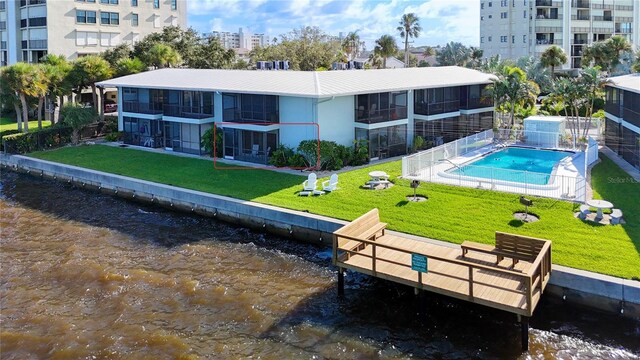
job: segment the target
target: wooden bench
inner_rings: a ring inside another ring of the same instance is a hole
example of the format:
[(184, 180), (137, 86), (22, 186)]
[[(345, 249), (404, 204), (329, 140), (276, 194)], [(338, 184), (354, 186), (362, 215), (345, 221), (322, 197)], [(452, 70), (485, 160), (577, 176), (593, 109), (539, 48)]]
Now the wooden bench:
[(496, 264), (500, 263), (504, 258), (508, 258), (512, 259), (512, 266), (514, 266), (521, 260), (530, 262), (534, 261), (542, 249), (547, 240), (540, 239), (518, 235), (499, 232), (496, 232), (495, 236), (496, 242), (495, 246), (468, 241), (461, 243), (462, 257), (465, 257), (469, 250), (496, 255), (497, 259)]
[(374, 240), (378, 237), (384, 235), (384, 232), (387, 225), (386, 223), (380, 222), (378, 209), (372, 209), (372, 210), (363, 215), (334, 232), (334, 237), (337, 242), (337, 248), (341, 250), (347, 251), (347, 260), (351, 252), (363, 249), (366, 245), (358, 239), (369, 240)]

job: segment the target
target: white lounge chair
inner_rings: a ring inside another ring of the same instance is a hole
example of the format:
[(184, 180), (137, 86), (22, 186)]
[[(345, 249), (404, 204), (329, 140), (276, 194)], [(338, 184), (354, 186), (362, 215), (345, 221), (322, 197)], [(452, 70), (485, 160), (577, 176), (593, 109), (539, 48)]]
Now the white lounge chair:
[(299, 194), (300, 196), (319, 195), (325, 194), (323, 193), (325, 192), (316, 189), (318, 181), (317, 180), (317, 175), (314, 173), (310, 173), (308, 176), (307, 180), (306, 180), (302, 183), (303, 189)]
[(620, 221), (623, 215), (621, 210), (619, 209), (617, 209), (613, 208), (611, 214), (610, 213), (611, 218), (610, 222), (612, 225), (616, 224), (620, 224)]
[(583, 205), (585, 204), (581, 205), (580, 206), (579, 210), (580, 209), (578, 217), (583, 220), (585, 220), (587, 216), (591, 213), (590, 208), (588, 205)]
[(323, 191), (327, 192), (331, 192), (337, 190), (338, 180), (338, 175), (336, 174), (332, 174), (329, 180), (323, 181), (322, 185)]

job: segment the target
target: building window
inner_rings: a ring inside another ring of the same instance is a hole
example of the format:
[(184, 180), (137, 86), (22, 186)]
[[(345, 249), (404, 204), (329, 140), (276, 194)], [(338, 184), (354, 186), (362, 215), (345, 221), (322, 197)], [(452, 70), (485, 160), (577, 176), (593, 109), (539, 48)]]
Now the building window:
[(160, 8), (160, 0), (154, 0), (153, 3), (153, 8), (157, 9)]
[(134, 26), (138, 26), (139, 22), (139, 18), (138, 14), (132, 14), (131, 19), (131, 25)]
[(502, 19), (506, 19), (508, 17), (508, 13), (506, 12), (501, 12), (501, 17)]
[(484, 9), (484, 3), (481, 3), (481, 9)]
[(492, 36), (488, 36), (488, 42), (491, 42), (492, 40)]
[(484, 37), (481, 37), (481, 43), (484, 43)]
[(98, 41), (98, 33), (96, 32), (88, 32), (76, 31), (76, 45), (79, 46), (93, 46), (97, 45)]
[(507, 36), (501, 36), (500, 39), (501, 43), (506, 43), (507, 41)]
[(515, 43), (515, 35), (512, 35), (512, 43)]
[(101, 24), (104, 25), (119, 25), (119, 13), (113, 12), (104, 12), (100, 11), (101, 19)]
[(133, 7), (137, 7), (138, 5), (138, 0), (131, 0), (131, 6)]
[(501, 7), (505, 7), (508, 6), (507, 0), (501, 0)]
[(488, 7), (492, 7), (492, 2), (488, 2)]
[(156, 15), (154, 15), (154, 21), (153, 19), (154, 27), (155, 28), (160, 28), (160, 16)]
[(492, 19), (492, 15), (488, 15), (488, 18), (491, 19)]
[(171, 10), (177, 10), (177, 0), (171, 0)]
[(100, 0), (100, 3), (105, 4), (117, 5), (119, 2), (119, 0)]
[(523, 35), (523, 43), (524, 43), (528, 42), (526, 40), (526, 35)]
[(484, 16), (481, 16), (481, 21), (485, 20), (484, 19)]

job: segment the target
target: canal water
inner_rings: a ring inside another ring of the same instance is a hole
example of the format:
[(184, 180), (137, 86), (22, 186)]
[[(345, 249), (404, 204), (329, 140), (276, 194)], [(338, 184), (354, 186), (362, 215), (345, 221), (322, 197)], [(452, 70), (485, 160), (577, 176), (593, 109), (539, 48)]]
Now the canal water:
[(4, 171), (0, 181), (0, 359), (233, 359), (252, 358), (275, 359), (397, 359), (401, 358), (448, 359), (491, 358), (550, 359), (555, 358), (632, 359), (640, 355), (640, 323), (578, 308), (545, 298), (531, 320), (530, 353), (520, 354), (519, 328), (513, 315), (429, 294), (418, 299), (411, 289), (353, 274), (347, 274), (345, 299), (337, 299), (336, 274), (330, 263), (330, 250), (243, 229), (202, 217), (180, 214), (71, 187), (68, 185)]

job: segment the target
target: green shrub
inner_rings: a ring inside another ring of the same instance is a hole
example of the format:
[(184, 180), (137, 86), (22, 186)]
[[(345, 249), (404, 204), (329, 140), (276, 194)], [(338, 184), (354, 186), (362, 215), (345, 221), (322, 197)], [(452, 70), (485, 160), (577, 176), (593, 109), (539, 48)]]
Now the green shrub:
[(292, 166), (290, 164), (292, 158), (295, 154), (293, 149), (282, 144), (272, 151), (269, 160), (269, 164), (278, 167)]
[(415, 136), (413, 140), (413, 143), (412, 152), (416, 152), (423, 149), (425, 144), (425, 140), (423, 137), (419, 136)]
[(20, 133), (4, 136), (2, 139), (4, 149), (7, 153), (16, 154), (21, 154), (44, 150), (65, 145), (71, 142), (73, 130), (70, 126), (55, 126), (57, 127), (47, 128), (42, 130), (25, 133)]
[(214, 125), (210, 129), (206, 130), (202, 136), (200, 145), (203, 150), (212, 157), (216, 157), (221, 158), (223, 155), (223, 133), (222, 129), (216, 129), (215, 132), (216, 139), (215, 140), (215, 155), (214, 152)]
[(111, 132), (105, 135), (105, 140), (110, 142), (121, 141), (124, 137), (125, 133), (123, 132)]
[(1, 139), (5, 136), (22, 133), (18, 130), (16, 129), (12, 129), (10, 130), (5, 130), (0, 132), (0, 151), (4, 151), (4, 143)]
[(354, 140), (353, 154), (351, 164), (353, 166), (363, 165), (369, 162), (369, 158), (368, 141), (363, 139), (359, 140)]

